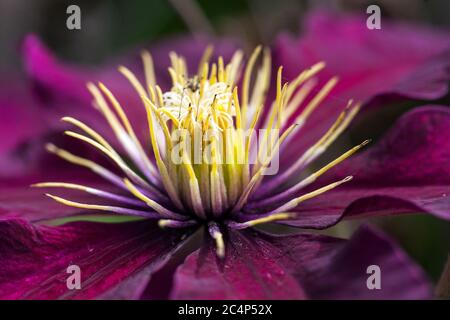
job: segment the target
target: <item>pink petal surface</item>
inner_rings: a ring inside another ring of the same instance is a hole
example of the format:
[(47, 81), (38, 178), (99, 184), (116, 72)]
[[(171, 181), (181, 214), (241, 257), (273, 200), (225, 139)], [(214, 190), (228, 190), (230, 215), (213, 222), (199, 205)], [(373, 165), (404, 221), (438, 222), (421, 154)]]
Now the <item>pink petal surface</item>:
[[(0, 266), (0, 299), (91, 299), (112, 291), (110, 298), (120, 297), (137, 298), (145, 287), (145, 282), (140, 286), (114, 288), (120, 283), (144, 269), (148, 276), (163, 265), (180, 243), (181, 233), (161, 229), (152, 223), (138, 222), (119, 224), (104, 224), (79, 222), (57, 227), (36, 226), (19, 219), (0, 220), (0, 254), (2, 262)], [(66, 283), (68, 276), (67, 269), (69, 265), (78, 265), (81, 270), (81, 290), (68, 290)]]
[(226, 256), (223, 261), (217, 257), (214, 244), (210, 241), (200, 249), (191, 254), (181, 266), (177, 269), (174, 280), (174, 285), (171, 298), (176, 299), (209, 299), (213, 300), (224, 299), (304, 299), (305, 295), (302, 289), (291, 275), (287, 273), (284, 267), (277, 262), (276, 255), (277, 251), (267, 243), (265, 247), (261, 246), (256, 237), (234, 231), (230, 231), (226, 247)]
[[(1, 118), (0, 133), (1, 137), (0, 144), (0, 177), (10, 177), (19, 173), (30, 172), (34, 167), (33, 160), (41, 153), (39, 149), (33, 145), (34, 139), (46, 132), (45, 123), (44, 119), (39, 111), (39, 106), (33, 98), (27, 82), (17, 76), (11, 76), (6, 80), (7, 76), (2, 75), (6, 78), (0, 80), (0, 112)], [(26, 163), (28, 159), (32, 163)]]

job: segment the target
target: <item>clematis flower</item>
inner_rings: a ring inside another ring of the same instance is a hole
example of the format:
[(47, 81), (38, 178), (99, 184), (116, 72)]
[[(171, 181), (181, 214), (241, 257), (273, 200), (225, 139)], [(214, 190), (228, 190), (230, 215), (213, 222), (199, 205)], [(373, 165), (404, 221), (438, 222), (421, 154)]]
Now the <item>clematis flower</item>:
[[(336, 78), (324, 76), (329, 70), (327, 62), (314, 61), (296, 74), (291, 60), (271, 78), (272, 65), (269, 51), (257, 47), (244, 67), (242, 51), (210, 61), (210, 49), (199, 59), (197, 68), (175, 53), (170, 54), (169, 84), (159, 85), (162, 58), (147, 52), (142, 53), (143, 79), (124, 66), (119, 68), (129, 86), (119, 85), (111, 74), (103, 75), (105, 81), (87, 84), (91, 96), (80, 86), (90, 75), (60, 65), (46, 55), (36, 38), (30, 37), (25, 45), (31, 56), (28, 67), (38, 80), (38, 90), (42, 98), (80, 107), (64, 109), (63, 122), (71, 126), (66, 138), (46, 145), (49, 152), (65, 161), (44, 160), (45, 171), (23, 179), (1, 180), (0, 213), (0, 299), (102, 298), (245, 299), (334, 299), (351, 298), (420, 299), (433, 297), (430, 284), (418, 266), (386, 236), (368, 226), (361, 227), (349, 241), (312, 233), (276, 235), (258, 228), (265, 223), (284, 224), (307, 229), (323, 229), (334, 225), (342, 219), (399, 213), (428, 212), (444, 219), (450, 219), (448, 140), (450, 114), (446, 107), (429, 105), (418, 108), (401, 117), (381, 140), (356, 155), (370, 141), (362, 139), (360, 144), (341, 152), (320, 168), (311, 167), (357, 116), (361, 103), (386, 90), (370, 90), (352, 99), (343, 94), (336, 100), (339, 83)], [(379, 265), (383, 279), (382, 290), (369, 290), (367, 286), (367, 267)], [(68, 265), (81, 267), (81, 290), (69, 290), (66, 284)], [(203, 136), (207, 136), (197, 164), (189, 137)], [(240, 129), (267, 129), (257, 140)], [(273, 175), (268, 175), (270, 166), (279, 155), (281, 168)], [(94, 108), (89, 111), (82, 106), (92, 99)], [(22, 187), (32, 179), (36, 183), (29, 190)], [(42, 195), (41, 188), (45, 188), (54, 202)], [(292, 81), (284, 84), (284, 72)], [(112, 86), (105, 84), (109, 78), (114, 79)]]
[[(365, 23), (366, 16), (337, 14), (321, 10), (309, 13), (302, 24), (302, 37), (296, 38), (284, 33), (279, 36), (274, 47), (274, 64), (285, 66), (284, 75), (289, 81), (302, 70), (324, 60), (328, 67), (308, 83), (304, 91), (316, 91), (334, 76), (339, 78), (329, 93), (329, 98), (322, 102), (323, 107), (316, 111), (309, 120), (307, 132), (299, 142), (305, 148), (327, 129), (342, 110), (342, 106), (351, 98), (366, 103), (362, 113), (373, 109), (377, 110), (396, 107), (392, 100), (397, 103), (407, 99), (434, 100), (447, 94), (450, 66), (448, 57), (450, 44), (448, 35), (416, 26), (390, 23), (384, 20), (382, 30), (367, 30)], [(108, 61), (101, 66), (89, 67), (71, 65), (59, 59), (33, 34), (25, 38), (22, 52), (25, 69), (37, 99), (30, 101), (28, 92), (22, 88), (21, 93), (14, 96), (14, 109), (2, 101), (0, 108), (4, 108), (16, 118), (25, 112), (32, 113), (38, 110), (40, 120), (28, 125), (31, 130), (41, 123), (47, 131), (34, 133), (35, 140), (48, 139), (49, 135), (67, 128), (57, 119), (70, 114), (86, 122), (100, 120), (98, 114), (90, 107), (90, 97), (85, 87), (87, 81), (103, 81), (125, 105), (139, 104), (139, 97), (129, 93), (126, 81), (114, 70), (118, 63), (126, 65), (142, 80), (143, 76), (138, 57), (134, 52)], [(148, 48), (156, 60), (155, 71), (158, 76), (158, 82), (163, 90), (170, 90), (170, 78), (165, 69), (169, 62), (168, 54), (171, 50), (182, 53), (190, 69), (195, 69), (206, 43), (214, 43), (215, 50), (226, 59), (230, 58), (236, 47), (235, 41), (227, 39), (193, 39), (189, 37), (182, 37), (162, 41)], [(24, 140), (19, 140), (15, 146), (11, 145), (8, 157), (10, 166), (23, 162)], [(139, 119), (145, 115), (138, 107), (127, 111), (130, 120)], [(45, 166), (48, 159), (31, 158), (29, 162), (36, 166)], [(11, 176), (13, 171), (0, 167), (0, 175)], [(8, 136), (22, 136), (20, 131), (8, 129)], [(137, 128), (137, 134), (146, 133), (146, 127)], [(103, 135), (109, 135), (109, 130), (105, 127)], [(29, 169), (29, 165), (23, 164), (23, 169)], [(22, 158), (14, 156), (20, 152)]]
[[(132, 106), (123, 106), (103, 83), (88, 83), (95, 109), (102, 114), (116, 138), (109, 141), (92, 127), (73, 117), (62, 118), (76, 129), (64, 132), (69, 137), (87, 144), (105, 156), (112, 164), (91, 160), (52, 144), (47, 145), (48, 151), (74, 165), (92, 172), (93, 176), (84, 182), (81, 174), (68, 181), (37, 182), (33, 187), (61, 189), (62, 196), (47, 192), (48, 197), (67, 207), (75, 219), (87, 220), (56, 227), (32, 225), (21, 219), (8, 219), (1, 222), (1, 248), (2, 256), (0, 296), (4, 298), (139, 298), (159, 288), (146, 287), (152, 274), (164, 278), (162, 271), (189, 240), (196, 229), (204, 228), (205, 234), (199, 249), (189, 255), (173, 276), (170, 298), (271, 298), (275, 299), (368, 297), (411, 298), (430, 298), (430, 287), (420, 269), (385, 237), (367, 227), (363, 228), (348, 241), (310, 234), (277, 236), (252, 229), (259, 225), (271, 222), (288, 223), (302, 227), (321, 228), (334, 224), (347, 212), (327, 209), (331, 199), (323, 197), (351, 182), (352, 176), (344, 175), (331, 182), (321, 183), (316, 180), (367, 144), (367, 140), (346, 151), (318, 170), (301, 177), (300, 173), (347, 128), (359, 109), (360, 104), (349, 101), (332, 126), (291, 166), (281, 171), (281, 175), (266, 176), (271, 161), (284, 145), (295, 146), (295, 141), (288, 138), (300, 131), (328, 93), (326, 85), (310, 100), (298, 99), (298, 93), (306, 82), (326, 67), (324, 63), (318, 63), (303, 71), (289, 84), (282, 82), (282, 66), (278, 69), (275, 86), (276, 94), (274, 101), (266, 101), (271, 71), (270, 52), (257, 47), (243, 69), (241, 50), (235, 53), (227, 65), (220, 56), (217, 63), (209, 63), (210, 49), (206, 50), (196, 74), (189, 74), (183, 57), (171, 53), (172, 89), (164, 92), (157, 84), (151, 55), (147, 52), (141, 54), (146, 82), (142, 84), (130, 70), (123, 66), (118, 69), (130, 83), (130, 90), (135, 90), (146, 112), (150, 144), (142, 144), (125, 112)], [(366, 268), (374, 263), (386, 271), (383, 290), (376, 292), (367, 289)], [(439, 187), (423, 207), (448, 218), (449, 200)], [(66, 266), (75, 263), (83, 270), (82, 289), (71, 291), (65, 286)], [(111, 225), (95, 222), (95, 218), (79, 215), (88, 211), (112, 213), (136, 220)], [(382, 198), (368, 208), (355, 205), (353, 214), (398, 207)], [(437, 107), (425, 109), (417, 120), (426, 120), (444, 112), (441, 129), (448, 127), (448, 112)], [(194, 162), (195, 153), (190, 150), (197, 132), (209, 139), (200, 141), (201, 162)], [(416, 110), (398, 125), (402, 131), (417, 129)], [(240, 129), (266, 128), (259, 144)], [(313, 210), (306, 204), (326, 201)], [(241, 68), (244, 75), (238, 91), (238, 79)], [(270, 151), (260, 157), (260, 145)], [(258, 161), (250, 163), (251, 153), (256, 153)], [(262, 63), (258, 68), (255, 61), (262, 54)], [(403, 149), (394, 135), (395, 144), (396, 148)], [(307, 105), (298, 113), (298, 105)], [(357, 186), (357, 192), (368, 192)], [(393, 153), (381, 153), (385, 158)], [(347, 199), (354, 195), (347, 191)], [(287, 125), (293, 116), (293, 124)]]

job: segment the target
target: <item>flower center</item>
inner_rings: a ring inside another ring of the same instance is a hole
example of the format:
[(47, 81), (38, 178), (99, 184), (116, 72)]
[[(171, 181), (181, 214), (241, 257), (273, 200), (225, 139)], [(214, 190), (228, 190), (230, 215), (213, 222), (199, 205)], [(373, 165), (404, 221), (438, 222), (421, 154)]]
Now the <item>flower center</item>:
[[(274, 101), (265, 101), (270, 82), (271, 60), (269, 50), (264, 50), (259, 68), (254, 67), (262, 51), (260, 46), (251, 55), (246, 67), (242, 67), (243, 52), (237, 51), (226, 66), (221, 56), (216, 63), (208, 63), (213, 50), (207, 47), (196, 74), (189, 76), (184, 58), (174, 53), (170, 53), (171, 65), (168, 70), (173, 82), (170, 90), (165, 92), (156, 83), (152, 59), (148, 51), (142, 54), (146, 82), (144, 86), (130, 70), (122, 66), (118, 69), (129, 81), (141, 98), (147, 117), (151, 151), (143, 146), (119, 101), (105, 85), (89, 83), (87, 87), (93, 96), (95, 108), (101, 112), (113, 131), (123, 153), (92, 128), (79, 120), (69, 117), (62, 119), (84, 132), (65, 131), (67, 135), (87, 143), (108, 157), (117, 167), (118, 171), (112, 171), (90, 160), (73, 154), (50, 144), (46, 147), (49, 151), (74, 164), (88, 168), (121, 191), (112, 192), (78, 184), (59, 182), (47, 182), (34, 185), (40, 187), (58, 187), (80, 190), (111, 201), (111, 205), (80, 203), (49, 194), (51, 198), (68, 206), (157, 219), (160, 226), (177, 228), (206, 223), (211, 236), (216, 242), (219, 257), (224, 255), (221, 225), (236, 229), (246, 228), (262, 223), (293, 218), (296, 214), (293, 209), (303, 202), (349, 181), (352, 176), (300, 195), (298, 191), (310, 184), (329, 169), (341, 162), (365, 145), (367, 141), (349, 150), (331, 162), (303, 179), (296, 177), (302, 170), (323, 153), (349, 124), (359, 110), (359, 106), (351, 101), (326, 133), (301, 156), (279, 174), (277, 165), (278, 156), (336, 84), (337, 78), (332, 78), (313, 94), (315, 83), (313, 77), (324, 67), (324, 63), (319, 63), (302, 72), (288, 84), (282, 84), (282, 66), (277, 71)], [(262, 181), (266, 175), (274, 175), (269, 179)], [(254, 193), (262, 183), (260, 193)], [(237, 84), (242, 72), (239, 91)], [(249, 203), (250, 196), (257, 200)]]

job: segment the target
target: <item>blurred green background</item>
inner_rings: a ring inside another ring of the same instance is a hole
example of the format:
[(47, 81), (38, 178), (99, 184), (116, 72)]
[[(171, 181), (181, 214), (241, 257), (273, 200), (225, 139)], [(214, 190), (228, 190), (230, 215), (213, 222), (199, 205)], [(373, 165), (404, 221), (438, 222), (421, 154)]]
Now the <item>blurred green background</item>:
[[(358, 0), (326, 1), (279, 0), (273, 1), (251, 0), (230, 0), (224, 1), (212, 0), (124, 0), (72, 1), (50, 0), (29, 1), (23, 0), (0, 0), (0, 70), (3, 74), (17, 72), (21, 67), (20, 57), (17, 52), (21, 39), (29, 32), (37, 33), (53, 49), (62, 57), (80, 63), (97, 63), (126, 49), (142, 43), (147, 43), (179, 33), (198, 32), (208, 33), (212, 35), (237, 37), (241, 38), (246, 46), (251, 47), (258, 43), (271, 44), (280, 31), (302, 32), (299, 28), (301, 19), (307, 11), (316, 6), (325, 6), (344, 11), (353, 11), (364, 13), (369, 4), (378, 4), (382, 9), (383, 18), (388, 17), (392, 19), (432, 25), (447, 30), (450, 25), (450, 2), (446, 0), (420, 0), (362, 1)], [(388, 217), (371, 221), (396, 238), (409, 254), (421, 264), (433, 280), (437, 281), (450, 251), (450, 222), (444, 222), (427, 215), (413, 215), (400, 217)], [(80, 6), (82, 13), (82, 30), (70, 31), (66, 28), (66, 7), (72, 3)], [(356, 222), (347, 222), (330, 230), (332, 234), (347, 237), (356, 226)], [(386, 114), (386, 125), (393, 122), (399, 114)], [(370, 133), (373, 138), (384, 129), (378, 126), (378, 131)], [(421, 103), (417, 102), (405, 106), (404, 111)]]

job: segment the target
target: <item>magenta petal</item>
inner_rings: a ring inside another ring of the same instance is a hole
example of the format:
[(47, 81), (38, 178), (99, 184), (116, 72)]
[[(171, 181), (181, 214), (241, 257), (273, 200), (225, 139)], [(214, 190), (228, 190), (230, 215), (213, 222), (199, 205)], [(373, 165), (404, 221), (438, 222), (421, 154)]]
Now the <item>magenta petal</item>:
[[(306, 20), (302, 36), (298, 39), (294, 39), (287, 35), (282, 35), (279, 39), (276, 49), (277, 55), (277, 63), (285, 67), (286, 76), (293, 77), (300, 71), (319, 61), (325, 61), (327, 65), (324, 71), (320, 73), (319, 78), (323, 80), (335, 75), (340, 76), (341, 82), (334, 92), (334, 98), (365, 100), (376, 94), (396, 92), (419, 99), (438, 98), (444, 94), (441, 87), (429, 86), (429, 92), (422, 91), (423, 95), (418, 94), (416, 85), (409, 87), (405, 84), (411, 82), (411, 77), (417, 78), (418, 73), (427, 77), (423, 85), (430, 84), (435, 84), (432, 77), (444, 85), (450, 76), (448, 68), (450, 63), (449, 57), (450, 39), (448, 34), (436, 32), (428, 29), (409, 25), (397, 24), (384, 20), (382, 29), (374, 31), (366, 27), (366, 15), (349, 15), (333, 13), (325, 11), (317, 11), (310, 13)], [(436, 57), (443, 63), (441, 64), (432, 63)], [(430, 72), (423, 72), (427, 65)], [(446, 59), (442, 60), (444, 52)]]
[[(432, 297), (431, 285), (421, 269), (398, 247), (388, 238), (379, 232), (363, 225), (348, 241), (328, 237), (320, 235), (304, 234), (293, 236), (263, 237), (275, 247), (280, 250), (277, 261), (286, 267), (287, 271), (293, 274), (305, 289), (309, 297), (313, 299), (427, 299)], [(381, 272), (381, 290), (367, 288), (367, 279), (372, 273), (368, 274), (367, 270), (370, 265), (375, 265), (379, 267)]]
[(217, 257), (214, 244), (210, 241), (200, 249), (191, 254), (177, 270), (175, 274), (171, 298), (176, 299), (209, 299), (213, 300), (226, 299), (305, 299), (305, 294), (297, 282), (278, 261), (280, 250), (269, 243), (261, 240), (247, 232), (229, 231), (229, 238), (226, 242), (226, 254), (223, 260)]
[[(125, 281), (128, 277), (145, 268), (147, 272), (160, 268), (167, 260), (180, 242), (181, 232), (162, 230), (154, 224), (143, 222), (137, 222), (120, 224), (74, 223), (58, 227), (35, 226), (22, 220), (2, 220), (0, 224), (0, 255), (2, 259), (0, 266), (0, 299), (54, 299), (58, 298), (73, 299), (86, 299), (95, 298), (112, 289), (115, 293), (109, 298), (120, 297), (136, 298), (146, 286), (138, 285), (119, 288), (114, 290), (115, 286)], [(78, 265), (81, 270), (81, 290), (69, 290), (66, 285), (68, 275), (67, 270), (68, 265)]]
[[(368, 102), (380, 94), (385, 98), (393, 94), (408, 98), (428, 100), (440, 98), (448, 92), (448, 82), (450, 78), (450, 35), (409, 25), (394, 24), (384, 20), (381, 30), (369, 30), (366, 26), (366, 16), (338, 14), (325, 11), (316, 11), (307, 16), (302, 36), (296, 39), (284, 34), (278, 40), (275, 51), (275, 61), (277, 65), (283, 65), (286, 77), (290, 79), (304, 69), (320, 61), (326, 61), (326, 68), (318, 74), (319, 85), (324, 83), (333, 76), (339, 76), (339, 83), (332, 91), (329, 96), (312, 115), (296, 142), (295, 147), (287, 149), (283, 157), (287, 163), (304, 151), (326, 131), (350, 98), (356, 101)], [(381, 107), (385, 105), (384, 101), (378, 101), (370, 107)]]
[(24, 81), (12, 75), (8, 75), (8, 81), (0, 79), (0, 112), (1, 116), (0, 135), (2, 138), (0, 140), (0, 177), (11, 177), (30, 172), (34, 167), (34, 161), (37, 155), (42, 153), (41, 149), (33, 145), (34, 138), (39, 136), (46, 131), (45, 122), (39, 109), (39, 105), (34, 100)]

